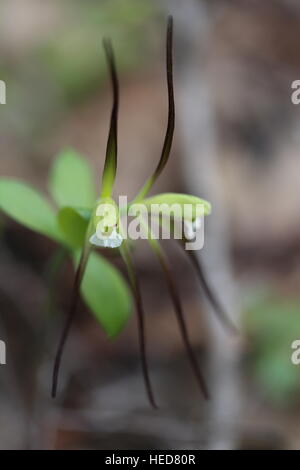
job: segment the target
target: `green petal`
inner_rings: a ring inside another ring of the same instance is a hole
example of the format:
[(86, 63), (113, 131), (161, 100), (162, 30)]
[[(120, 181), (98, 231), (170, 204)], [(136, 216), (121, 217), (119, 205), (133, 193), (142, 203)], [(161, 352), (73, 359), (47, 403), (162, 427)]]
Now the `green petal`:
[[(180, 214), (185, 205), (191, 205), (192, 209), (191, 213), (194, 219), (196, 215), (196, 211), (198, 204), (203, 206), (204, 215), (209, 215), (211, 212), (211, 204), (207, 201), (198, 197), (191, 195), (176, 193), (163, 193), (146, 199), (139, 202), (142, 204), (145, 204), (148, 209), (153, 204), (162, 204), (167, 205), (169, 209), (174, 205), (180, 206), (179, 210)], [(176, 206), (175, 209), (175, 216), (176, 214)], [(155, 211), (155, 208), (152, 209)]]
[(145, 224), (145, 228), (148, 233), (148, 241), (151, 248), (158, 260), (160, 264), (166, 280), (168, 290), (176, 316), (180, 332), (187, 354), (190, 363), (201, 392), (206, 399), (209, 399), (209, 394), (205, 380), (199, 367), (197, 359), (190, 340), (181, 300), (179, 294), (179, 290), (172, 273), (172, 269), (165, 254), (158, 241), (154, 237), (150, 229)]
[(68, 244), (74, 249), (79, 248), (84, 244), (86, 232), (91, 215), (91, 211), (86, 209), (79, 209), (71, 207), (63, 207), (59, 212), (57, 216), (58, 223), (61, 229), (64, 234)]
[(214, 311), (223, 325), (233, 334), (237, 334), (238, 332), (237, 328), (225, 310), (217, 295), (211, 287), (207, 279), (200, 259), (196, 256), (194, 251), (190, 250), (186, 250), (184, 244), (180, 240), (180, 245), (184, 252), (190, 260), (194, 268), (202, 288)]
[(175, 124), (175, 108), (173, 84), (173, 62), (172, 58), (173, 40), (173, 19), (171, 15), (168, 18), (166, 44), (166, 69), (167, 77), (168, 99), (168, 120), (167, 127), (160, 159), (154, 173), (148, 179), (134, 200), (139, 201), (145, 197), (167, 164), (170, 154), (173, 139)]
[(108, 197), (111, 195), (116, 175), (117, 165), (117, 125), (119, 101), (119, 91), (117, 75), (114, 56), (112, 46), (110, 40), (105, 40), (103, 44), (110, 73), (113, 93), (113, 104), (111, 114), (109, 134), (107, 143), (105, 164), (102, 177), (101, 190), (101, 197)]
[(94, 204), (96, 197), (92, 171), (86, 160), (73, 150), (71, 149), (66, 149), (59, 154), (55, 160), (50, 175), (49, 188), (54, 200), (60, 207), (67, 206), (90, 207)]
[(18, 222), (33, 230), (49, 237), (57, 241), (62, 242), (63, 238), (59, 228), (54, 210), (43, 196), (33, 188), (26, 184), (16, 180), (6, 179), (0, 179), (0, 208), (9, 216)]
[(112, 265), (93, 251), (90, 255), (82, 283), (81, 288), (81, 292), (87, 304), (109, 337), (113, 337), (120, 333), (125, 326), (131, 314), (132, 308), (132, 302), (130, 293), (126, 284), (122, 277)]

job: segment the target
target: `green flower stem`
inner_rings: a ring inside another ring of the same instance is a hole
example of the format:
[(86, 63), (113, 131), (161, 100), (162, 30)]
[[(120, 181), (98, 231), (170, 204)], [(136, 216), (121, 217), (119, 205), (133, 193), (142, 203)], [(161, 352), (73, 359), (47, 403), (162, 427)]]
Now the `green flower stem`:
[(52, 390), (51, 394), (53, 398), (56, 396), (58, 383), (58, 378), (60, 366), (64, 349), (76, 312), (79, 297), (80, 293), (80, 288), (81, 284), (87, 264), (88, 259), (91, 251), (91, 246), (88, 240), (90, 236), (92, 229), (92, 225), (91, 220), (86, 233), (86, 238), (81, 254), (79, 263), (76, 271), (73, 288), (72, 295), (69, 312), (62, 333), (58, 346), (57, 352), (55, 357), (52, 380)]
[(51, 257), (49, 261), (46, 266), (45, 273), (46, 281), (48, 286), (48, 290), (47, 297), (45, 304), (45, 311), (51, 313), (55, 304), (56, 284), (57, 278), (60, 271), (65, 261), (70, 253), (70, 250), (64, 247), (65, 246), (61, 246), (57, 248), (55, 252)]

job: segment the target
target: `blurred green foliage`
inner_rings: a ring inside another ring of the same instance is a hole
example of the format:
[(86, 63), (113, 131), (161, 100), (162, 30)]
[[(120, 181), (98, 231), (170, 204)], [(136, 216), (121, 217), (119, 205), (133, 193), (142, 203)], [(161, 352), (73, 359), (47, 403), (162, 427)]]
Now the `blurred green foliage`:
[(156, 16), (155, 4), (146, 0), (62, 0), (53, 5), (53, 9), (58, 9), (59, 17), (51, 31), (39, 31), (39, 36), (24, 48), (20, 44), (20, 51), (10, 55), (9, 48), (5, 50), (0, 59), (0, 77), (9, 84), (7, 95), (9, 106), (1, 107), (1, 117), (2, 131), (8, 136), (12, 134), (23, 154), (41, 153), (41, 142), (59, 127), (61, 121), (74, 106), (100, 91), (103, 83), (107, 76), (107, 72), (102, 44), (103, 36), (109, 36), (112, 40), (116, 53), (118, 71), (122, 74), (136, 69), (140, 70), (149, 64), (150, 45), (155, 39), (153, 20)]
[[(104, 55), (101, 46), (102, 38), (106, 36), (111, 37), (116, 48), (118, 65), (120, 70), (130, 69), (138, 65), (142, 57), (146, 57), (145, 50), (147, 43), (147, 35), (145, 35), (145, 24), (154, 14), (154, 4), (146, 0), (103, 0), (102, 1), (76, 2), (72, 1), (72, 6), (65, 2), (66, 27), (61, 29), (50, 40), (40, 45), (34, 53), (38, 55), (35, 57), (47, 72), (47, 74), (61, 89), (66, 100), (76, 101), (95, 90), (106, 75), (106, 67)], [(74, 11), (71, 17), (66, 14), (70, 11)]]
[(246, 316), (246, 329), (251, 338), (251, 348), (252, 352), (251, 361), (255, 377), (258, 383), (261, 387), (265, 395), (274, 405), (287, 406), (296, 402), (300, 388), (300, 366), (293, 365), (291, 361), (292, 350), (291, 345), (295, 339), (300, 339), (300, 298), (288, 298), (282, 297), (277, 294), (269, 294), (255, 303), (249, 310)]

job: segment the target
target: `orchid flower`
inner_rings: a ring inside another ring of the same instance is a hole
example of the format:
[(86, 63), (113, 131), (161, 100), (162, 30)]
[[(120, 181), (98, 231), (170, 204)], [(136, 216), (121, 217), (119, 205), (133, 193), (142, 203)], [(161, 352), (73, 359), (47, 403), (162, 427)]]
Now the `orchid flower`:
[(97, 204), (96, 212), (93, 218), (93, 226), (95, 231), (91, 237), (89, 238), (89, 242), (93, 245), (100, 247), (111, 248), (117, 248), (121, 246), (123, 239), (121, 235), (118, 230), (118, 210), (116, 204), (112, 198), (101, 198)]
[[(22, 183), (5, 179), (0, 181), (0, 207), (9, 215), (30, 228), (50, 237), (68, 249), (77, 266), (69, 311), (58, 346), (54, 364), (52, 384), (52, 396), (56, 396), (59, 371), (65, 344), (76, 313), (79, 295), (82, 294), (109, 336), (114, 336), (125, 326), (130, 310), (130, 297), (126, 285), (118, 273), (94, 250), (98, 248), (118, 250), (126, 266), (137, 313), (139, 339), (143, 376), (148, 397), (151, 405), (157, 407), (149, 374), (145, 328), (144, 310), (139, 281), (132, 258), (132, 240), (127, 238), (121, 220), (121, 215), (128, 214), (135, 204), (141, 204), (146, 208), (159, 203), (168, 209), (175, 206), (180, 209), (187, 203), (192, 207), (191, 213), (184, 221), (184, 234), (180, 243), (183, 248), (186, 240), (193, 239), (202, 222), (204, 216), (209, 214), (211, 210), (209, 202), (192, 195), (172, 193), (164, 193), (148, 197), (149, 192), (168, 162), (172, 145), (175, 122), (175, 104), (174, 100), (172, 50), (173, 36), (173, 18), (168, 17), (166, 44), (166, 65), (168, 100), (168, 122), (160, 159), (153, 173), (146, 181), (134, 199), (125, 207), (119, 209), (112, 196), (113, 188), (117, 172), (119, 88), (113, 49), (110, 40), (104, 40), (103, 44), (112, 83), (113, 100), (105, 161), (98, 198), (96, 198), (87, 170), (82, 160), (73, 152), (67, 152), (56, 161), (51, 180), (51, 191), (55, 200), (60, 207), (58, 214), (54, 214), (47, 202)], [(208, 397), (208, 390), (199, 368), (190, 341), (184, 317), (183, 308), (167, 257), (152, 232), (147, 222), (143, 222), (149, 244), (160, 264), (165, 277), (184, 344), (194, 373), (204, 397)], [(222, 322), (232, 331), (234, 327), (208, 283), (199, 260), (192, 251), (187, 252), (196, 271), (204, 291)], [(101, 300), (101, 285), (104, 298), (112, 302), (110, 309), (105, 310), (107, 302), (99, 308)], [(71, 179), (62, 168), (66, 168), (77, 176), (73, 182), (65, 183)], [(17, 207), (10, 202), (15, 198), (16, 191), (20, 193)], [(175, 210), (170, 223), (175, 224), (176, 214)], [(200, 215), (196, 209), (200, 204), (203, 210)], [(159, 223), (164, 224), (160, 213)], [(107, 296), (107, 291), (112, 292), (111, 296)]]

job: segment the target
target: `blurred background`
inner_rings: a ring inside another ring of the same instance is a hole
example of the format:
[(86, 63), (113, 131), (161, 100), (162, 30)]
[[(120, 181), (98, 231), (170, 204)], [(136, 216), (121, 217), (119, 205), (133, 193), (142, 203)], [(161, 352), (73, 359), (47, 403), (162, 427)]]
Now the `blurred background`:
[[(147, 403), (140, 370), (135, 314), (117, 340), (109, 341), (82, 302), (65, 354), (58, 399), (50, 399), (51, 369), (60, 330), (69, 301), (74, 273), (71, 264), (65, 264), (54, 286), (48, 286), (55, 243), (24, 228), (0, 214), (0, 338), (7, 343), (7, 366), (0, 366), (0, 449), (171, 449), (228, 448), (239, 449), (300, 448), (300, 368), (291, 363), (291, 342), (300, 338), (300, 217), (299, 205), (300, 171), (300, 109), (291, 103), (291, 82), (300, 78), (300, 6), (296, 0), (192, 0), (180, 1), (122, 0), (0, 0), (0, 79), (7, 82), (7, 105), (0, 105), (0, 174), (25, 180), (46, 194), (49, 169), (57, 153), (64, 147), (73, 147), (91, 162), (97, 184), (104, 160), (111, 101), (111, 92), (101, 42), (103, 35), (113, 38), (121, 84), (121, 105), (119, 121), (119, 167), (115, 193), (133, 197), (158, 162), (164, 135), (167, 115), (164, 50), (166, 15), (172, 12), (175, 20), (175, 96), (177, 108), (176, 136), (170, 161), (154, 190), (194, 193), (213, 202), (213, 212), (206, 224), (206, 242), (201, 254), (211, 284), (234, 318), (242, 333), (234, 339), (215, 322), (190, 266), (172, 241), (166, 245), (185, 307), (191, 337), (213, 395), (209, 403), (202, 400), (186, 357), (159, 266), (143, 242), (137, 245), (135, 256), (146, 306), (150, 369), (161, 410), (152, 411)], [(123, 272), (122, 262), (111, 260)], [(49, 288), (55, 295), (49, 301)]]

